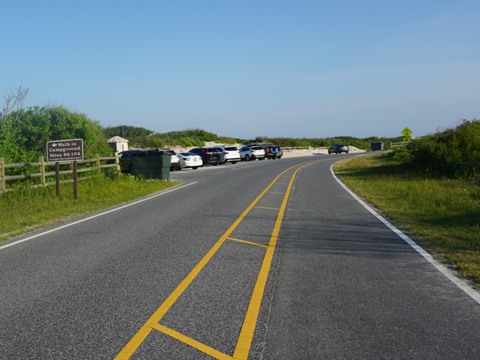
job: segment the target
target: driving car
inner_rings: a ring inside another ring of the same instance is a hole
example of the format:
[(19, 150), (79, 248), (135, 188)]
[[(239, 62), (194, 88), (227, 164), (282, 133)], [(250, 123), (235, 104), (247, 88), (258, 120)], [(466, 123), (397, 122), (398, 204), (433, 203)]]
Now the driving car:
[(194, 170), (198, 168), (199, 167), (203, 166), (203, 161), (201, 157), (201, 156), (195, 154), (190, 152), (181, 152), (177, 154), (180, 160), (180, 161), (183, 165), (182, 167), (192, 168)]
[(201, 156), (204, 165), (210, 164), (215, 166), (221, 163), (221, 159), (222, 155), (221, 154), (217, 149), (211, 148), (197, 147), (199, 148), (193, 148), (188, 151), (197, 155)]
[(348, 146), (343, 144), (333, 144), (328, 150), (328, 154), (333, 154), (331, 153), (340, 154), (343, 152), (347, 153), (348, 155), (349, 150)]

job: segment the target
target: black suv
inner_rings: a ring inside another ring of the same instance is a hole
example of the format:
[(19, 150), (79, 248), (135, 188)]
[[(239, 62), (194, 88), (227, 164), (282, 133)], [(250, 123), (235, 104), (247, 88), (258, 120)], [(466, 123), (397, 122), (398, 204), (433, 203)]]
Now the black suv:
[(218, 149), (212, 148), (206, 148), (200, 147), (202, 148), (194, 148), (188, 151), (200, 156), (201, 156), (203, 161), (203, 165), (210, 164), (215, 166), (221, 163), (222, 159), (222, 154)]

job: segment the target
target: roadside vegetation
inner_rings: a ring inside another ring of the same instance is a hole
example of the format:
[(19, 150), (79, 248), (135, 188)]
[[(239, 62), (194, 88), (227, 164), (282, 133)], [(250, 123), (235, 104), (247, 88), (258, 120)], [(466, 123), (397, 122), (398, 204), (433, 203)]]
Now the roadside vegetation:
[(353, 158), (337, 163), (334, 168), (337, 175), (359, 195), (378, 209), (397, 226), (418, 242), (440, 261), (457, 270), (460, 276), (471, 281), (476, 288), (480, 288), (480, 120), (464, 122), (456, 128), (415, 140), (407, 147), (391, 152)]
[(372, 142), (385, 142), (385, 148), (389, 147), (390, 142), (400, 141), (401, 137), (391, 138), (380, 138), (376, 137), (358, 138), (343, 136), (324, 138), (270, 138), (266, 136), (258, 136), (253, 139), (244, 139), (214, 134), (200, 129), (189, 129), (164, 133), (157, 133), (151, 130), (140, 127), (124, 125), (103, 128), (99, 122), (91, 120), (85, 114), (73, 112), (61, 106), (35, 106), (24, 109), (23, 104), (28, 93), (28, 88), (20, 87), (15, 91), (10, 91), (4, 98), (4, 104), (0, 114), (0, 157), (4, 158), (5, 163), (26, 163), (38, 161), (39, 156), (45, 155), (45, 149), (47, 141), (69, 139), (84, 139), (84, 158), (94, 158), (97, 154), (101, 156), (111, 156), (113, 151), (107, 142), (111, 137), (120, 136), (127, 139), (131, 148), (165, 148), (178, 146), (186, 148), (204, 146), (206, 142), (214, 142), (227, 144), (270, 143), (283, 147), (311, 147), (315, 148), (328, 147), (336, 143), (342, 143), (362, 149), (369, 150)]
[(165, 148), (170, 146), (193, 147), (203, 147), (205, 142), (213, 141), (228, 144), (233, 144), (237, 141), (232, 138), (219, 136), (200, 129), (193, 129), (181, 131), (176, 131), (164, 133), (158, 133), (139, 127), (127, 126), (108, 127), (103, 130), (105, 137), (109, 138), (115, 136), (120, 136), (129, 140), (129, 145), (134, 147), (147, 148)]
[(34, 162), (38, 160), (38, 156), (45, 155), (47, 141), (67, 139), (83, 139), (84, 145), (84, 158), (93, 158), (98, 154), (102, 156), (112, 156), (112, 151), (102, 133), (102, 129), (98, 122), (93, 121), (83, 114), (73, 113), (62, 107), (34, 107), (26, 110), (22, 109), (7, 115), (3, 112), (0, 118), (0, 157), (4, 158), (6, 163)]
[(180, 146), (185, 148), (194, 147), (200, 147), (204, 146), (205, 142), (214, 142), (226, 144), (233, 144), (238, 143), (242, 144), (255, 143), (272, 143), (281, 147), (317, 148), (328, 147), (336, 143), (347, 144), (362, 149), (366, 150), (370, 149), (372, 142), (384, 142), (387, 149), (391, 142), (398, 142), (402, 141), (402, 137), (387, 138), (381, 137), (356, 138), (347, 136), (339, 136), (327, 138), (284, 138), (276, 137), (258, 136), (253, 139), (246, 139), (221, 136), (199, 129), (193, 129), (163, 133), (157, 133), (143, 128), (128, 126), (119, 126), (106, 128), (102, 130), (107, 139), (117, 135), (128, 139), (130, 146), (142, 148), (147, 148), (151, 147), (164, 148), (172, 146)]
[(60, 188), (60, 194), (57, 198), (55, 186), (33, 189), (25, 187), (0, 195), (0, 241), (8, 239), (18, 235), (75, 218), (89, 213), (143, 197), (176, 185), (178, 183), (161, 180), (144, 180), (125, 175), (119, 175), (118, 177), (110, 176), (97, 176), (78, 182), (78, 197), (74, 200), (72, 184), (62, 184)]

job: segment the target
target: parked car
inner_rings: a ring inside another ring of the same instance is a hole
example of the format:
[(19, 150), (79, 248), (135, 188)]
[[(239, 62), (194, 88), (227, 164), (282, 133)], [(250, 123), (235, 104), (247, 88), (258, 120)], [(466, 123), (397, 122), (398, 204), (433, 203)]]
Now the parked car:
[(224, 146), (220, 147), (217, 147), (223, 150), (224, 154), (224, 162), (229, 162), (233, 164), (241, 160), (239, 151), (237, 147), (235, 146)]
[(271, 145), (267, 145), (264, 147), (265, 153), (265, 157), (268, 159), (279, 159), (283, 156), (283, 152), (279, 146)]
[(263, 160), (265, 157), (265, 151), (263, 147), (259, 146), (244, 146), (239, 150), (240, 154), (241, 160), (247, 161), (259, 159), (257, 160)]
[(333, 154), (331, 153), (340, 154), (343, 152), (347, 153), (348, 155), (349, 149), (347, 145), (339, 144), (333, 144), (328, 150), (328, 154)]
[(181, 170), (182, 166), (179, 158), (175, 151), (168, 149), (163, 149), (158, 151), (163, 151), (166, 153), (171, 155), (171, 162), (170, 171)]
[(252, 151), (251, 147), (246, 146), (239, 148), (239, 152), (241, 159), (241, 161), (247, 161), (251, 160), (253, 154)]
[(202, 157), (193, 153), (189, 152), (182, 152), (177, 154), (180, 160), (181, 164), (183, 164), (182, 168), (183, 167), (186, 167), (191, 168), (195, 170), (199, 167), (203, 166), (203, 162)]
[(254, 158), (254, 159), (263, 160), (265, 159), (266, 153), (265, 155), (265, 150), (263, 147), (259, 146), (253, 146), (251, 147)]
[(220, 163), (223, 164), (227, 161), (226, 156), (226, 152), (224, 148), (225, 147), (219, 146), (214, 146), (210, 148), (208, 148), (212, 151), (219, 152), (221, 154), (221, 158)]
[(202, 157), (203, 165), (205, 165), (210, 164), (215, 166), (221, 163), (221, 157), (222, 157), (221, 153), (217, 150), (213, 148), (208, 148), (200, 147), (198, 148), (194, 148), (189, 150), (189, 152), (191, 152)]
[(122, 173), (128, 173), (133, 175), (133, 169), (132, 162), (134, 157), (138, 157), (145, 156), (145, 151), (143, 150), (126, 150), (119, 153), (120, 159), (119, 157), (120, 168)]

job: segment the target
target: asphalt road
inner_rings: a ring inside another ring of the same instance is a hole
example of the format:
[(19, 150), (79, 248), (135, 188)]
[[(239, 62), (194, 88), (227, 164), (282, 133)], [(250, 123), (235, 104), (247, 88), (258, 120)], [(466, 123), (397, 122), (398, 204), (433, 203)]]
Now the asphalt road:
[(173, 190), (134, 202), (57, 227), (24, 236), (0, 245), (0, 359), (200, 359), (221, 358), (279, 359), (480, 359), (480, 304), (453, 283), (362, 206), (335, 181), (330, 172), (330, 164), (340, 156), (307, 157), (243, 163), (172, 173), (172, 178), (185, 184)]

